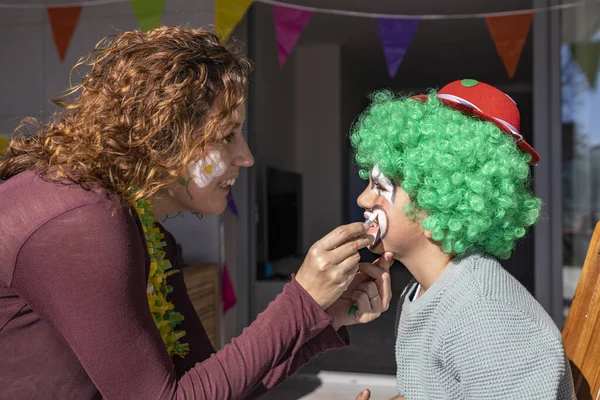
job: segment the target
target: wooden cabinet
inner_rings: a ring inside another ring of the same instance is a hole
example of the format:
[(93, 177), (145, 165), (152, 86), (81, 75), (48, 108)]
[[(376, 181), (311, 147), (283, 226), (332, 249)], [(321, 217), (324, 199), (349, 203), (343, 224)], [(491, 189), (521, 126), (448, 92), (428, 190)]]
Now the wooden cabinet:
[(214, 348), (219, 350), (220, 346), (220, 311), (221, 307), (220, 290), (220, 268), (215, 264), (205, 264), (203, 265), (191, 265), (183, 268), (184, 278), (189, 296)]

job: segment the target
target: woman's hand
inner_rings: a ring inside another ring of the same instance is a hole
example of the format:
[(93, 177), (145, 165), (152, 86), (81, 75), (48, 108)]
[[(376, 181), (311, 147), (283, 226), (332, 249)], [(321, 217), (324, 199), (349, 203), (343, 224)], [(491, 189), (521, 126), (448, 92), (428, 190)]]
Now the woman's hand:
[(362, 221), (339, 227), (314, 244), (310, 249), (296, 276), (296, 280), (320, 306), (326, 309), (346, 290), (358, 271), (358, 264), (360, 257), (358, 250), (367, 246), (373, 242), (373, 236), (366, 234), (368, 228)]
[[(355, 400), (369, 400), (370, 398), (370, 392), (368, 389), (358, 394)], [(398, 395), (392, 399), (390, 400), (405, 400), (402, 396)]]
[[(326, 311), (331, 316), (333, 328), (337, 330), (342, 326), (347, 326), (360, 323), (368, 323), (379, 317), (382, 313), (388, 310), (391, 299), (391, 283), (389, 270), (394, 261), (392, 253), (387, 252), (378, 259), (372, 263), (359, 263), (359, 271), (347, 289), (338, 300), (333, 303)], [(349, 309), (355, 304), (358, 308), (354, 313), (349, 314)]]

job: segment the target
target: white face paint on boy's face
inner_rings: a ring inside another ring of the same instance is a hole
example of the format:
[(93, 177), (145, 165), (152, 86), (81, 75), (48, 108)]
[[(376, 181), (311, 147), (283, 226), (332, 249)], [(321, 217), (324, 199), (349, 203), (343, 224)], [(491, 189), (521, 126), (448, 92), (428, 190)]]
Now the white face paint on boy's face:
[(394, 204), (396, 190), (395, 186), (388, 178), (384, 176), (376, 165), (372, 169), (370, 178), (372, 190), (380, 200), (371, 206), (365, 213), (365, 218), (373, 219), (373, 217), (376, 217), (368, 232), (369, 234), (373, 234), (375, 238), (374, 243), (369, 247), (372, 249), (376, 248), (380, 242), (386, 237), (388, 230), (388, 219), (387, 210)]
[(375, 236), (374, 242), (368, 249), (375, 253), (380, 254), (386, 251), (392, 252), (395, 257), (402, 257), (420, 244), (422, 240), (427, 240), (423, 233), (423, 228), (419, 222), (408, 217), (404, 211), (405, 206), (411, 203), (409, 195), (399, 186), (394, 185), (391, 180), (384, 176), (376, 165), (370, 172), (370, 183), (357, 200), (358, 205), (365, 210), (365, 218), (377, 216), (367, 233)]
[(390, 204), (394, 204), (395, 190), (395, 186), (388, 178), (383, 175), (376, 164), (371, 171), (371, 179), (374, 184), (374, 190), (381, 196), (388, 200)]

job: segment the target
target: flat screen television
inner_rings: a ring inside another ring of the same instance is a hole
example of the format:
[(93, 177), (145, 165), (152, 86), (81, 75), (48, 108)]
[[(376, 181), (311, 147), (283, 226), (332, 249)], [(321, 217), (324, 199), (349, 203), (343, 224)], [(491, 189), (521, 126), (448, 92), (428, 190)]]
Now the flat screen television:
[(273, 262), (288, 257), (292, 257), (300, 255), (302, 251), (302, 176), (298, 173), (270, 167), (265, 167), (262, 175), (261, 190), (259, 209), (259, 255), (259, 262)]

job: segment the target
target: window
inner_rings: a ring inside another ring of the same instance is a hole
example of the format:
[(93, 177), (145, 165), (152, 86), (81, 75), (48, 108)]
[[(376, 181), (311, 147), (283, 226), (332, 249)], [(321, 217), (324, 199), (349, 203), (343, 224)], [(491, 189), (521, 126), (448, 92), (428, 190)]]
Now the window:
[(561, 61), (562, 180), (562, 199), (563, 285), (564, 315), (568, 312), (585, 258), (594, 227), (600, 219), (600, 84), (598, 80), (598, 60), (600, 52), (600, 16), (598, 4), (591, 3), (582, 7), (566, 10), (562, 14)]

